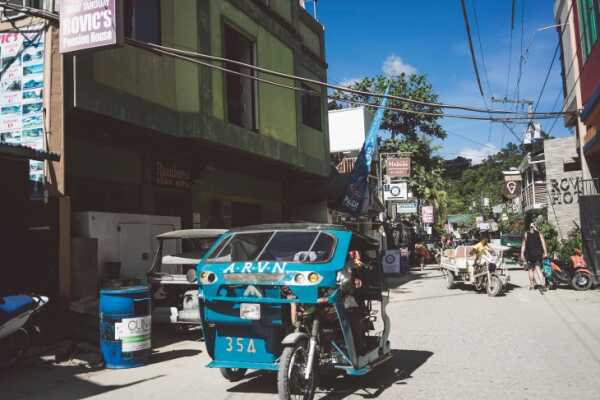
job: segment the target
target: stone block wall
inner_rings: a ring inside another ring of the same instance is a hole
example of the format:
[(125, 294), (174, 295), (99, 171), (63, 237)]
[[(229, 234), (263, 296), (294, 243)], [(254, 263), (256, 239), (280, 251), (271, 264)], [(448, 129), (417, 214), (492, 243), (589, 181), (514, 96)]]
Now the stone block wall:
[(570, 231), (580, 224), (578, 199), (581, 189), (581, 168), (576, 166), (576, 158), (578, 157), (576, 140), (574, 136), (544, 140), (544, 148), (548, 202), (548, 219), (557, 229), (560, 238), (565, 239)]

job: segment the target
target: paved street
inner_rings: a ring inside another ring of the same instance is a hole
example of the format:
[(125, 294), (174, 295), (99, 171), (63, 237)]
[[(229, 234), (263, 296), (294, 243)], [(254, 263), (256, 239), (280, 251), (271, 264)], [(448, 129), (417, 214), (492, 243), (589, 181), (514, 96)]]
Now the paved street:
[[(526, 274), (520, 270), (512, 272), (514, 287), (506, 296), (495, 298), (461, 289), (445, 290), (440, 273), (432, 269), (423, 274), (415, 273), (411, 280), (393, 291), (390, 312), (393, 323), (392, 339), (394, 360), (367, 377), (325, 381), (317, 397), (323, 399), (364, 399), (368, 398), (409, 399), (596, 399), (600, 397), (600, 382), (597, 378), (600, 367), (600, 291), (580, 292), (564, 289), (544, 294), (526, 289)], [(208, 358), (201, 342), (185, 340), (172, 343), (160, 340), (162, 345), (154, 356), (152, 365), (131, 370), (91, 370), (72, 364), (58, 366), (30, 362), (28, 366), (3, 372), (0, 376), (1, 399), (135, 399), (276, 399), (275, 379), (271, 376), (250, 375), (248, 379), (236, 384), (224, 381), (218, 371), (204, 368)]]

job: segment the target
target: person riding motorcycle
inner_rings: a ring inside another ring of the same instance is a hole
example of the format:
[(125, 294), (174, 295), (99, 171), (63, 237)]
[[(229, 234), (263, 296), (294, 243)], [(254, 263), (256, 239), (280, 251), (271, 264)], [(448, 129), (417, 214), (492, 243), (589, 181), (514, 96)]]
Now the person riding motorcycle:
[(479, 268), (486, 259), (487, 258), (493, 255), (494, 251), (489, 244), (489, 236), (482, 236), (481, 240), (477, 244), (473, 246), (469, 254), (470, 255), (475, 255), (475, 259), (473, 265), (469, 265), (468, 268), (470, 279), (469, 283), (474, 283), (475, 279), (474, 277), (476, 268)]

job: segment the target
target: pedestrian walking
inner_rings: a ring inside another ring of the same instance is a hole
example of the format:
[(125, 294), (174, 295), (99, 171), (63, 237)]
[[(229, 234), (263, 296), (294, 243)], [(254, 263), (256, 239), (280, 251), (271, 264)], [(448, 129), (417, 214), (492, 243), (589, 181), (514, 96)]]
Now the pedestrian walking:
[[(529, 282), (529, 289), (531, 290), (540, 287), (543, 291), (545, 288), (545, 280), (541, 270), (544, 258), (547, 258), (547, 247), (543, 236), (539, 231), (534, 223), (531, 223), (529, 231), (525, 233), (521, 250), (521, 258), (525, 263), (525, 268), (528, 272)], [(535, 283), (538, 278), (539, 280), (538, 284)]]

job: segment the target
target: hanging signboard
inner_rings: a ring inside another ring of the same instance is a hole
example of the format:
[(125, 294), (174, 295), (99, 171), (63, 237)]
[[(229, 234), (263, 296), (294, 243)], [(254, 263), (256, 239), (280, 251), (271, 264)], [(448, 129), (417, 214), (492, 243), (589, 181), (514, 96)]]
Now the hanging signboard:
[(434, 210), (433, 206), (424, 206), (421, 211), (422, 215), (422, 220), (423, 224), (433, 224), (434, 222)]
[(104, 48), (123, 44), (123, 0), (62, 0), (60, 6), (60, 53), (70, 53), (90, 49)]
[(384, 187), (384, 201), (400, 200), (404, 200), (408, 199), (408, 186), (406, 182), (399, 182), (401, 183), (385, 184)]
[(387, 158), (386, 163), (386, 175), (390, 177), (404, 177), (402, 178), (410, 177), (411, 173), (411, 159), (406, 157), (400, 158), (395, 157), (391, 158)]
[(399, 214), (416, 214), (417, 212), (417, 202), (407, 202), (403, 203), (395, 203), (396, 209), (396, 213)]
[(517, 181), (506, 181), (508, 182), (504, 182), (502, 192), (504, 197), (509, 200), (515, 199), (515, 198), (520, 196), (521, 194), (521, 182)]
[[(29, 147), (36, 150), (44, 150), (44, 106), (43, 101), (44, 79), (44, 29), (42, 25), (28, 27), (19, 32), (10, 32), (0, 33), (0, 60), (2, 73), (0, 77), (0, 142)], [(30, 180), (42, 183), (44, 174), (44, 162), (30, 160)]]

